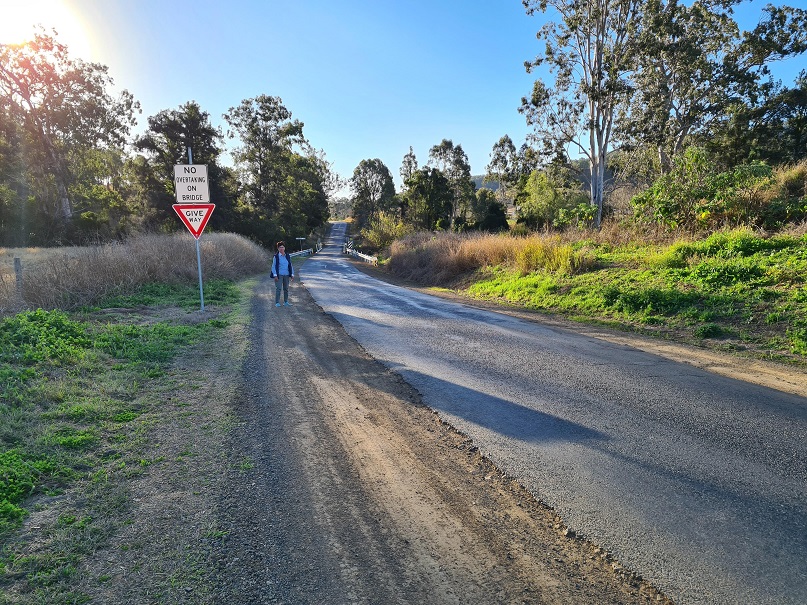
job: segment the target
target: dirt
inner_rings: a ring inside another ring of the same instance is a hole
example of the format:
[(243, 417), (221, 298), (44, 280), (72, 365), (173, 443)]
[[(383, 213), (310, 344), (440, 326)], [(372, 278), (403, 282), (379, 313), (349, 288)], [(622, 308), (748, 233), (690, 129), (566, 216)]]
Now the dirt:
[[(109, 545), (84, 563), (82, 590), (98, 603), (290, 604), (485, 603), (599, 604), (670, 603), (664, 596), (597, 546), (574, 536), (551, 509), (541, 504), (516, 480), (501, 473), (466, 437), (442, 422), (401, 378), (367, 355), (334, 319), (323, 313), (301, 285), (292, 286), (292, 307), (273, 307), (274, 285), (266, 278), (257, 285), (251, 303), (251, 322), (230, 324), (218, 347), (195, 348), (178, 361), (169, 378), (175, 382), (150, 436), (157, 462), (131, 480), (125, 523)], [(688, 347), (579, 325), (575, 328), (598, 338), (614, 339), (722, 373), (740, 372), (744, 378), (807, 396), (803, 376), (772, 364), (731, 358)]]

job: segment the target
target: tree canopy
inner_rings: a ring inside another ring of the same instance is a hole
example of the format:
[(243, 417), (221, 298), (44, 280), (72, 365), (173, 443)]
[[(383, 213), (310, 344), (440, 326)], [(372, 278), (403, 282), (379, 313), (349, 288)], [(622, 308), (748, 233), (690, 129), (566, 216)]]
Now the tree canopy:
[(192, 163), (207, 165), (211, 197), (216, 206), (209, 228), (240, 232), (268, 245), (281, 237), (307, 236), (328, 218), (328, 197), (340, 184), (323, 152), (313, 150), (302, 135), (303, 124), (293, 118), (278, 97), (263, 95), (243, 101), (222, 117), (229, 126), (227, 136), (237, 141), (232, 168), (222, 163), (226, 139), (207, 112), (194, 100), (147, 117), (147, 129), (131, 141), (130, 135), (139, 105), (128, 91), (112, 96), (112, 81), (105, 66), (70, 58), (67, 48), (50, 35), (41, 32), (32, 41), (16, 45), (0, 45), (0, 242), (17, 245), (75, 243), (109, 240), (142, 230), (173, 230), (182, 228), (171, 207), (175, 200), (173, 166), (189, 162), (188, 149), (192, 150)]
[(766, 6), (757, 27), (741, 34), (732, 12), (739, 0), (702, 0), (687, 4), (674, 0), (586, 0), (522, 0), (528, 14), (553, 10), (559, 17), (540, 28), (537, 36), (546, 46), (534, 61), (525, 63), (528, 71), (548, 65), (553, 81), (535, 80), (531, 95), (523, 98), (520, 110), (534, 129), (532, 138), (545, 165), (559, 160), (573, 166), (569, 159), (574, 152), (586, 158), (589, 169), (580, 175), (588, 183), (590, 202), (596, 210), (594, 225), (600, 225), (606, 188), (606, 165), (615, 145), (624, 150), (655, 150), (656, 158), (653, 168), (658, 176), (670, 171), (674, 158), (683, 154), (687, 146), (720, 133), (733, 115), (743, 119), (743, 111), (770, 92), (769, 63), (807, 50), (807, 13), (800, 8)]
[[(519, 222), (532, 228), (561, 228), (599, 222), (612, 211), (614, 183), (634, 191), (622, 203), (622, 218), (653, 221), (671, 228), (711, 228), (743, 222), (768, 228), (807, 218), (801, 163), (807, 159), (807, 71), (790, 86), (771, 78), (771, 63), (807, 52), (807, 10), (783, 6), (765, 6), (755, 26), (742, 32), (734, 15), (739, 0), (522, 0), (527, 13), (550, 12), (554, 18), (537, 32), (543, 51), (525, 65), (529, 71), (548, 68), (519, 107), (533, 131), (520, 147), (506, 134), (494, 144), (484, 180), (497, 183), (496, 193), (477, 188), (464, 147), (445, 137), (429, 149), (427, 165), (420, 166), (411, 146), (400, 167), (401, 191), (396, 193), (391, 173), (379, 158), (362, 160), (350, 177), (351, 200), (330, 199), (345, 185), (321, 150), (314, 150), (304, 135), (304, 126), (278, 96), (263, 94), (240, 101), (218, 118), (192, 100), (147, 117), (145, 130), (132, 137), (139, 105), (130, 92), (112, 93), (114, 83), (105, 66), (73, 58), (55, 36), (40, 32), (27, 43), (0, 45), (0, 243), (7, 245), (53, 245), (107, 241), (145, 230), (170, 231), (183, 228), (174, 215), (173, 165), (190, 161), (207, 165), (212, 202), (217, 206), (209, 228), (239, 232), (265, 244), (308, 235), (328, 220), (330, 209), (343, 215), (351, 211), (359, 229), (381, 224), (386, 234), (422, 229), (503, 229), (511, 211)], [(697, 200), (687, 188), (700, 182), (708, 184)]]
[[(76, 183), (77, 164), (87, 163), (86, 154), (101, 149), (120, 149), (125, 143), (139, 106), (126, 90), (114, 99), (107, 89), (113, 84), (105, 66), (71, 58), (66, 47), (51, 36), (40, 31), (30, 43), (0, 45), (0, 100), (5, 142), (13, 146), (21, 173), (17, 178), (26, 184), (18, 193), (32, 195), (34, 202), (32, 209), (20, 198), (4, 207), (15, 217), (5, 222), (40, 237), (65, 238), (75, 211), (71, 189)], [(94, 175), (97, 185), (110, 174)]]

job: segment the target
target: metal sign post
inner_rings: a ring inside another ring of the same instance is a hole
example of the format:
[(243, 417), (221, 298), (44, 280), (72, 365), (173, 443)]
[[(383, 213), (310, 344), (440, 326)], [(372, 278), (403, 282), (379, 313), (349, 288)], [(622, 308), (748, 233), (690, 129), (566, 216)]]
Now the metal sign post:
[(216, 205), (210, 204), (209, 185), (207, 174), (207, 165), (193, 165), (192, 150), (187, 147), (189, 165), (174, 165), (174, 180), (177, 203), (172, 206), (196, 240), (196, 249), (201, 311), (205, 311), (203, 288), (200, 245), (199, 239)]
[(200, 308), (201, 312), (205, 311), (204, 297), (203, 290), (203, 283), (201, 263), (200, 243), (198, 238), (196, 238), (196, 251), (198, 271), (198, 275), (200, 298)]

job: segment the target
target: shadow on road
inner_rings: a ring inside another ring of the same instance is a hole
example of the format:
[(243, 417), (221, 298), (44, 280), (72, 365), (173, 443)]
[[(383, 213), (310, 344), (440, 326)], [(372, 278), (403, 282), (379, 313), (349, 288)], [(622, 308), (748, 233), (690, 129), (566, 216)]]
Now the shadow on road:
[(427, 401), (428, 405), (439, 412), (443, 412), (455, 415), (489, 430), (507, 437), (533, 443), (556, 441), (562, 441), (575, 443), (596, 440), (602, 442), (608, 439), (605, 434), (582, 425), (526, 406), (516, 402), (458, 384), (450, 383), (442, 379), (409, 369), (392, 367), (409, 383), (418, 388), (429, 385), (429, 392), (443, 393), (444, 397)]

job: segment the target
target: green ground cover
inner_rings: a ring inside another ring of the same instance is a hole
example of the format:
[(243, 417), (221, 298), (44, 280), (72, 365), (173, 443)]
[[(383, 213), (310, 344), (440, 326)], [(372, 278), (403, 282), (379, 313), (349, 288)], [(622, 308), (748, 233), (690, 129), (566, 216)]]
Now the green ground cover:
[(803, 362), (807, 351), (807, 236), (786, 236), (762, 237), (749, 230), (716, 233), (701, 241), (667, 245), (615, 245), (583, 241), (573, 244), (574, 250), (588, 259), (582, 271), (538, 267), (529, 271), (504, 264), (480, 269), (473, 284), (466, 289), (474, 297), (503, 300), (537, 310), (653, 331), (673, 332), (694, 339), (711, 339), (728, 349), (750, 347), (782, 360)]
[[(215, 338), (228, 323), (228, 314), (215, 314), (208, 320), (187, 322), (188, 309), (199, 308), (198, 287), (148, 284), (132, 296), (109, 299), (96, 306), (69, 313), (62, 311), (26, 311), (0, 320), (0, 545), (0, 603), (84, 603), (85, 597), (72, 591), (71, 580), (82, 558), (102, 545), (118, 528), (128, 502), (120, 485), (153, 461), (148, 436), (150, 428), (158, 420), (161, 401), (161, 378), (175, 357), (192, 344)], [(37, 507), (74, 488), (82, 491), (82, 514), (60, 516), (48, 533), (49, 544), (30, 555), (20, 546), (18, 533), (27, 516)], [(147, 314), (116, 315), (113, 322), (105, 311), (122, 307), (133, 309), (149, 305), (176, 306), (176, 320), (151, 320)], [(206, 300), (217, 304), (236, 303), (242, 295), (231, 282), (219, 281), (206, 285)], [(25, 592), (10, 598), (3, 585), (25, 586)]]

